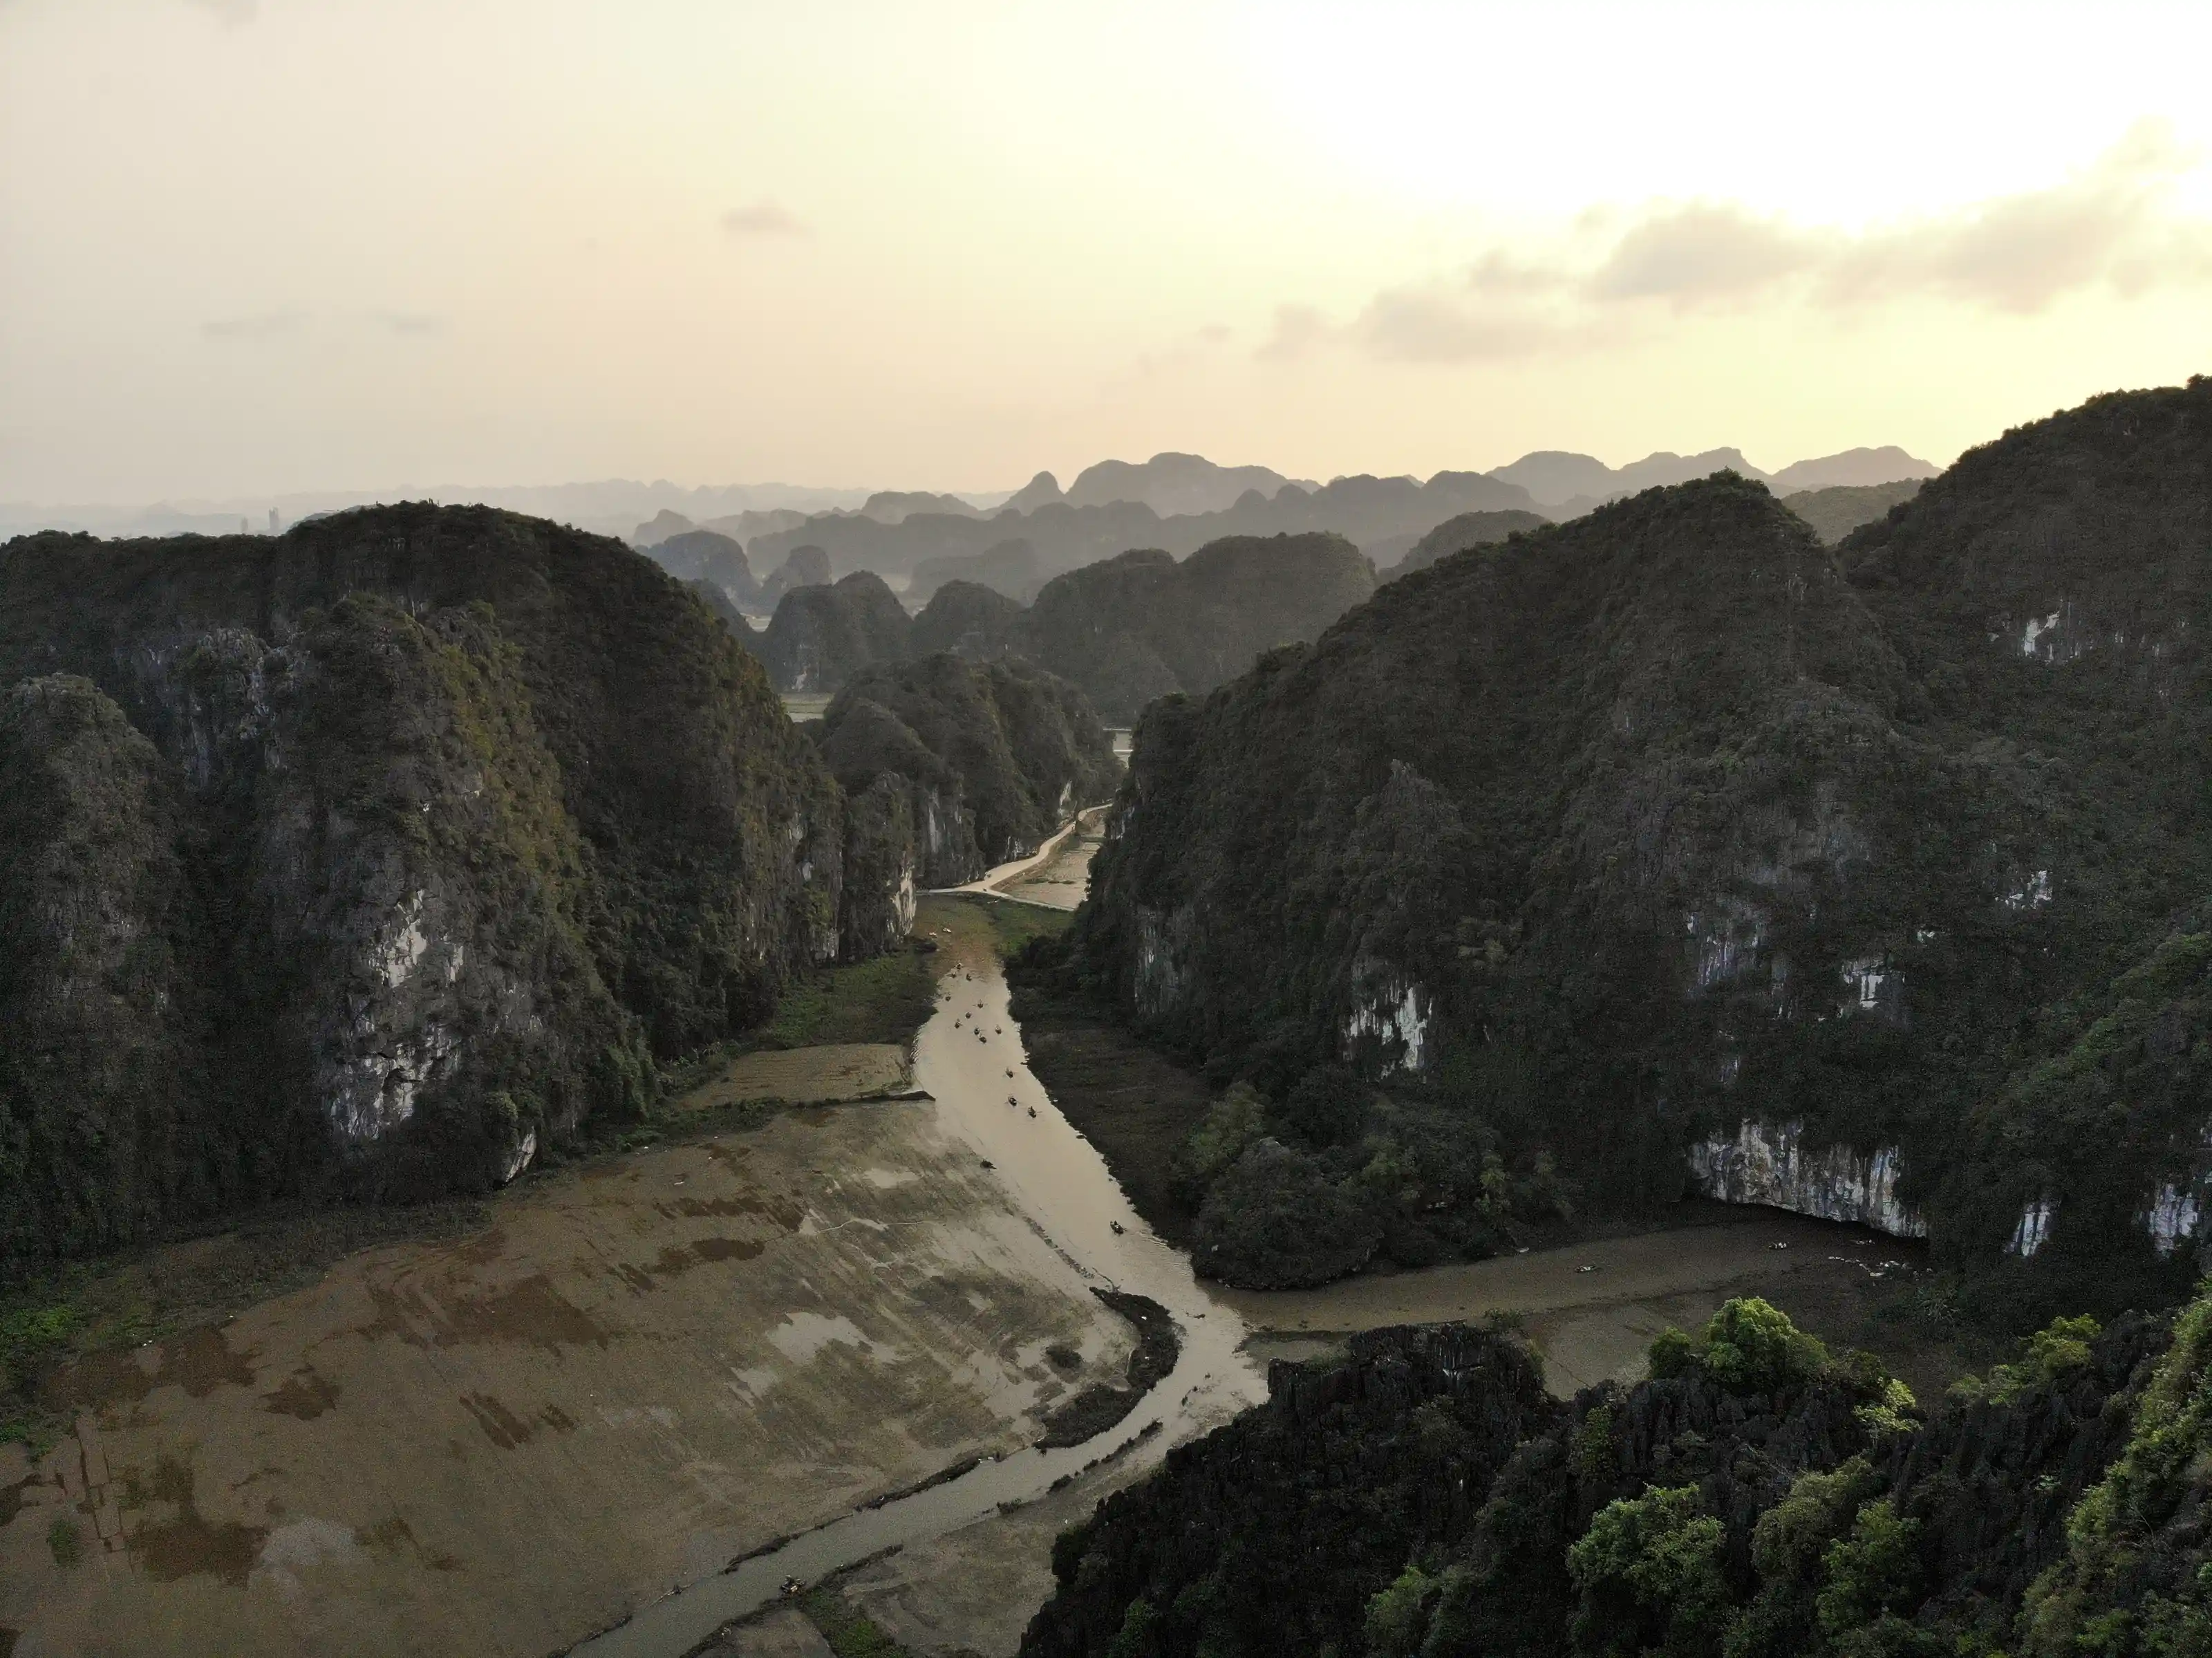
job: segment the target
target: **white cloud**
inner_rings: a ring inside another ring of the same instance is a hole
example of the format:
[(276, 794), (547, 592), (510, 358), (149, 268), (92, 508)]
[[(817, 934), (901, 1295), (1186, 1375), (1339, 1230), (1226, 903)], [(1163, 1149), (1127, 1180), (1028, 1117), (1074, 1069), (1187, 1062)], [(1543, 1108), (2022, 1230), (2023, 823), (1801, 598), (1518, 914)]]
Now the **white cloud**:
[(1857, 231), (1799, 224), (1723, 201), (1654, 204), (1624, 216), (1588, 214), (1553, 247), (1535, 252), (1492, 248), (1453, 276), (1395, 285), (1376, 294), (1349, 325), (1339, 326), (1310, 307), (1283, 306), (1262, 357), (1292, 359), (1335, 340), (1384, 360), (1450, 363), (1614, 343), (1676, 314), (1789, 305), (1845, 316), (1903, 302), (1932, 300), (1999, 314), (2033, 314), (2070, 296), (2102, 289), (2130, 298), (2155, 289), (2212, 282), (2212, 223), (2172, 211), (2172, 186), (2194, 164), (2160, 123), (2142, 123), (2087, 169), (2054, 186)]

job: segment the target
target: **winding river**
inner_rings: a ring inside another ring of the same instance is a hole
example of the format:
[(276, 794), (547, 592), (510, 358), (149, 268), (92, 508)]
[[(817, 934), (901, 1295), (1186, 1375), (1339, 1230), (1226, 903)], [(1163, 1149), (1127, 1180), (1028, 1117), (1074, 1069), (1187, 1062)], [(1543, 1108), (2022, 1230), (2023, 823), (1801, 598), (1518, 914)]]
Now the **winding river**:
[[(1042, 1496), (1060, 1478), (1119, 1453), (1140, 1468), (1156, 1462), (1171, 1447), (1266, 1396), (1261, 1368), (1239, 1350), (1247, 1331), (1243, 1319), (1195, 1280), (1187, 1257), (1159, 1239), (1136, 1213), (1097, 1150), (1066, 1121), (1029, 1068), (1019, 1028), (1008, 1013), (1009, 990), (995, 957), (979, 950), (964, 955), (940, 978), (936, 1007), (915, 1039), (914, 1082), (933, 1100), (941, 1124), (992, 1163), (1039, 1240), (1101, 1287), (1141, 1294), (1170, 1309), (1182, 1340), (1176, 1366), (1117, 1426), (1071, 1448), (1025, 1451), (981, 1464), (958, 1478), (837, 1519), (641, 1608), (626, 1622), (572, 1649), (582, 1658), (679, 1658), (726, 1624), (777, 1599), (787, 1578), (811, 1582), (892, 1546), (947, 1533), (1010, 1504)], [(1051, 853), (1056, 840), (1035, 857), (996, 869), (971, 891), (1008, 881)]]

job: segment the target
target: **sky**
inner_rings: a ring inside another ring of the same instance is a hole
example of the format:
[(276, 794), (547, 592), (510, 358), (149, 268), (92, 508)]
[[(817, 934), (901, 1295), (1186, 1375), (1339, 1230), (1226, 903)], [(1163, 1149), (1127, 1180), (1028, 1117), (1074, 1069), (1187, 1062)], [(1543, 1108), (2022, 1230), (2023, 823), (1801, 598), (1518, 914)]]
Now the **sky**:
[(914, 489), (1012, 489), (1035, 472), (1177, 448), (1309, 477), (1491, 468), (1536, 448), (1585, 450), (1609, 461), (1735, 444), (1764, 468), (1859, 445), (1896, 443), (1934, 461), (2100, 391), (2212, 373), (2212, 5), (2096, 6), (1297, 3), (740, 3), (736, 0), (0, 0), (0, 500), (114, 502), (617, 477)]

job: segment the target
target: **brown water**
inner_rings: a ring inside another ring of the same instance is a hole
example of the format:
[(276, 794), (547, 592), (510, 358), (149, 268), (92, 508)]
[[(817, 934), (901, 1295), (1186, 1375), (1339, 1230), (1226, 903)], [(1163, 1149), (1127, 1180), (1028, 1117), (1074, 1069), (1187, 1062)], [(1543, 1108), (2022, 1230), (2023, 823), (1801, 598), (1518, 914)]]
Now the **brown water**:
[[(989, 1162), (1029, 1223), (1034, 1248), (1059, 1257), (1098, 1286), (1141, 1293), (1170, 1309), (1182, 1339), (1177, 1366), (1119, 1425), (1073, 1448), (1016, 1452), (926, 1490), (847, 1515), (725, 1572), (675, 1591), (574, 1651), (594, 1658), (678, 1658), (727, 1624), (775, 1600), (787, 1578), (811, 1583), (887, 1549), (953, 1533), (1006, 1505), (1040, 1497), (1059, 1479), (1111, 1455), (1135, 1472), (1157, 1465), (1167, 1451), (1265, 1398), (1264, 1363), (1249, 1347), (1291, 1357), (1304, 1332), (1341, 1332), (1387, 1324), (1477, 1318), (1492, 1311), (1534, 1315), (1529, 1333), (1552, 1352), (1547, 1371), (1559, 1391), (1640, 1371), (1640, 1353), (1661, 1323), (1695, 1321), (1718, 1302), (1720, 1293), (1843, 1248), (1870, 1268), (1893, 1242), (1852, 1229), (1757, 1210), (1724, 1222), (1413, 1273), (1356, 1278), (1310, 1291), (1264, 1295), (1200, 1284), (1184, 1254), (1158, 1238), (1134, 1210), (1100, 1155), (1062, 1116), (1030, 1070), (1000, 963), (982, 944), (955, 945), (960, 954), (939, 983), (937, 1007), (915, 1040), (915, 1082), (932, 1097), (941, 1125)], [(1034, 857), (1000, 866), (967, 890), (989, 892), (1047, 863), (1058, 838)]]

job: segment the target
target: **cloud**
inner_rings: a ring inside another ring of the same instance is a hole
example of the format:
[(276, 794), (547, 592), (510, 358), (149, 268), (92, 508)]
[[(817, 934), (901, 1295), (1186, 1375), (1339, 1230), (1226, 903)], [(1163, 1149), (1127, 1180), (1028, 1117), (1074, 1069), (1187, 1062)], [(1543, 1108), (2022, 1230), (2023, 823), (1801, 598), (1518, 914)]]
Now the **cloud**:
[(393, 334), (411, 337), (423, 337), (443, 333), (446, 326), (445, 319), (434, 314), (381, 310), (370, 313), (369, 320), (373, 324)]
[(1801, 225), (1729, 203), (1656, 204), (1628, 215), (1588, 213), (1547, 249), (1492, 249), (1454, 275), (1385, 288), (1341, 327), (1309, 307), (1283, 306), (1261, 357), (1287, 361), (1332, 343), (1346, 343), (1385, 361), (1450, 363), (1620, 342), (1681, 314), (1791, 305), (1843, 318), (1907, 302), (1937, 302), (2006, 314), (2033, 315), (2069, 296), (2102, 289), (2128, 298), (2155, 288), (2212, 283), (2212, 222), (2179, 216), (2170, 204), (2172, 183), (2195, 163), (2160, 123), (2142, 123), (2087, 168), (2051, 186), (1861, 230)]
[(283, 309), (202, 322), (200, 330), (204, 337), (216, 341), (262, 341), (295, 334), (307, 320), (304, 314), (295, 309)]
[(811, 228), (794, 215), (770, 199), (764, 198), (748, 206), (730, 210), (720, 216), (721, 229), (732, 235), (746, 238), (811, 235)]

